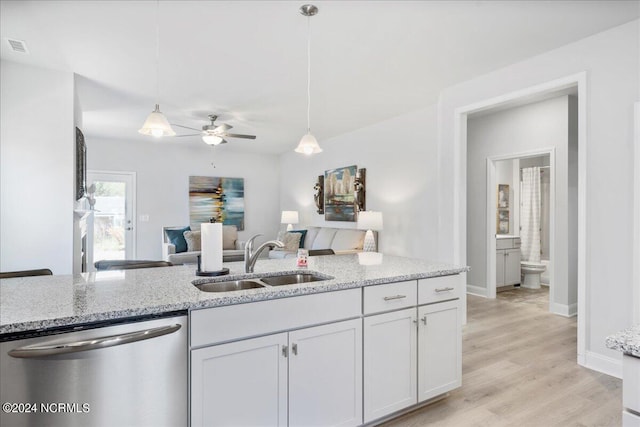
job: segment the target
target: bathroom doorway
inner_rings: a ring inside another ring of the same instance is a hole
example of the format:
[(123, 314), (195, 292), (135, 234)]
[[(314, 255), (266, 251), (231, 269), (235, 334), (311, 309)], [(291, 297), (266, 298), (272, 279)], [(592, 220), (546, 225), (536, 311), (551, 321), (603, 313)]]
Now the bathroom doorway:
[[(545, 97), (467, 115), (467, 264), (472, 267), (468, 275), (468, 292), (495, 299), (498, 285), (518, 285), (522, 288), (540, 288), (540, 281), (549, 283), (549, 312), (564, 316), (577, 315), (578, 271), (578, 105), (577, 93), (570, 88), (562, 91), (547, 93)], [(521, 204), (524, 181), (535, 184), (535, 201), (528, 205)], [(525, 222), (522, 213), (528, 208), (527, 221), (535, 211), (533, 223)], [(504, 263), (500, 263), (498, 253), (505, 255)], [(546, 202), (542, 203), (542, 194), (547, 195)], [(545, 233), (539, 233), (543, 225)]]
[[(541, 150), (488, 158), (487, 166), (487, 218), (497, 218), (492, 228), (487, 220), (488, 237), (496, 238), (495, 266), (496, 274), (493, 284), (496, 290), (491, 292), (492, 296), (499, 297), (503, 296), (510, 301), (530, 300), (537, 305), (544, 304), (549, 311), (553, 311), (551, 294), (553, 287), (553, 265), (551, 252), (554, 247), (552, 232), (556, 214), (555, 205), (555, 147)], [(495, 204), (490, 196), (495, 194)], [(487, 262), (492, 262), (489, 256)]]

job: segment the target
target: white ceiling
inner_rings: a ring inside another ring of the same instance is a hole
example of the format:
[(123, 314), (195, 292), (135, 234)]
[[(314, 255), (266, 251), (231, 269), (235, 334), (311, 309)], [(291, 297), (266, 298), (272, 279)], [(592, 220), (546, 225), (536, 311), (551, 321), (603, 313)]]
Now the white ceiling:
[[(324, 140), (437, 102), (438, 92), (448, 86), (639, 18), (639, 1), (587, 1), (314, 1), (321, 11), (311, 19), (312, 45), (312, 131), (321, 144)], [(234, 125), (234, 132), (257, 134), (257, 141), (235, 140), (223, 148), (278, 154), (293, 149), (306, 130), (306, 43), (307, 19), (297, 12), (302, 1), (160, 1), (160, 106), (171, 122), (200, 129), (209, 113), (219, 113), (219, 121)], [(152, 1), (0, 1), (1, 58), (56, 69), (71, 71), (80, 75), (78, 88), (87, 140), (93, 137), (146, 140), (136, 132), (155, 103), (156, 2)], [(30, 55), (11, 52), (5, 38), (26, 40)], [(172, 143), (203, 144), (198, 137), (168, 140)]]

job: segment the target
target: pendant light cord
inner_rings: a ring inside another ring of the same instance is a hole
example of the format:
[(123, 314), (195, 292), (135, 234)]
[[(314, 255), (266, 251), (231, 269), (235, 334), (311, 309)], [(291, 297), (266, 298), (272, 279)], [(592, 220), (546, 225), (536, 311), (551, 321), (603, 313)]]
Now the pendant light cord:
[(156, 104), (159, 105), (160, 103), (160, 88), (159, 84), (160, 76), (159, 66), (160, 56), (160, 18), (159, 14), (160, 10), (160, 0), (157, 0), (156, 9)]
[(307, 115), (308, 129), (308, 133), (310, 133), (310, 117), (311, 95), (310, 85), (311, 75), (311, 44), (310, 25), (310, 21), (311, 17), (309, 15), (307, 18), (307, 27), (308, 33), (307, 42), (307, 51), (308, 67), (307, 72), (308, 76), (307, 89), (307, 95), (308, 99), (307, 106)]

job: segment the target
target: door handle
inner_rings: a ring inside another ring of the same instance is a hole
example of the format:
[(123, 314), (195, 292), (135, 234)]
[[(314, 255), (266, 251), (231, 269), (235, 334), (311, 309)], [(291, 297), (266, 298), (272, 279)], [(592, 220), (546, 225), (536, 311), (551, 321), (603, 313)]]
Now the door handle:
[(8, 352), (9, 356), (16, 358), (33, 358), (80, 352), (96, 349), (100, 349), (122, 345), (167, 335), (177, 331), (181, 328), (181, 324), (173, 324), (175, 325), (165, 326), (133, 332), (83, 340), (61, 343), (38, 345), (39, 344), (16, 348)]
[(294, 355), (298, 355), (298, 348), (296, 343), (294, 343), (293, 345), (292, 343), (291, 349), (292, 347), (292, 352)]

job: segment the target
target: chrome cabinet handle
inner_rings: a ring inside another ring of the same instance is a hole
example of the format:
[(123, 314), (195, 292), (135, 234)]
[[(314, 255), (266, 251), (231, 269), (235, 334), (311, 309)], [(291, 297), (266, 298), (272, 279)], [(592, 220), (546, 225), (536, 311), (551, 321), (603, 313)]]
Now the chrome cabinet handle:
[(288, 346), (284, 345), (282, 347), (282, 353), (283, 357), (287, 358), (288, 356)]
[(427, 317), (425, 314), (425, 316), (421, 318), (421, 320), (424, 324), (425, 326), (427, 323)]
[(454, 290), (454, 288), (452, 287), (448, 287), (444, 288), (436, 288), (435, 291), (438, 292), (446, 292)]
[(399, 299), (406, 298), (406, 295), (397, 295), (393, 296), (389, 296), (382, 298), (386, 301), (394, 300)]
[(294, 355), (297, 355), (298, 353), (298, 348), (296, 343), (292, 344), (292, 351)]
[(96, 349), (100, 349), (107, 348), (149, 339), (177, 332), (181, 327), (180, 323), (175, 325), (167, 326), (127, 333), (64, 343), (25, 346), (14, 349), (8, 352), (9, 356), (16, 358), (33, 358), (80, 352)]

